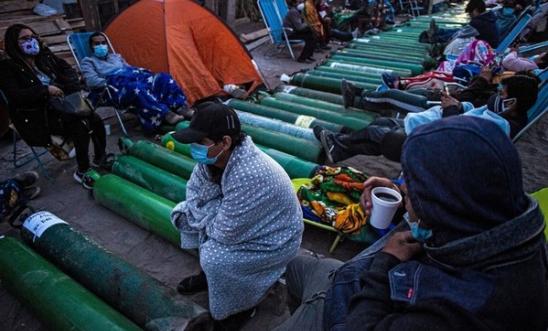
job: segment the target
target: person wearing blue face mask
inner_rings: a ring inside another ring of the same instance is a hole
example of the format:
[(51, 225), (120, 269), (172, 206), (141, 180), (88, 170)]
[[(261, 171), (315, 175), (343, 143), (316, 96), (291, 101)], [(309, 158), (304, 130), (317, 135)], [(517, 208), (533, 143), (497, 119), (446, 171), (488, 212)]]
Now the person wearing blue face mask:
[(523, 191), (520, 157), (510, 139), (493, 123), (481, 118), (455, 115), (417, 128), (406, 140), (401, 157), (404, 182), (397, 185), (387, 178), (371, 177), (365, 183), (361, 203), (367, 214), (372, 209), (371, 190), (376, 187), (388, 187), (404, 194), (406, 217), (391, 232), (345, 263), (309, 254), (301, 254), (288, 265), (286, 279), (289, 296), (300, 304), (293, 315), (279, 326), (275, 331), (296, 330), (362, 330), (389, 331), (442, 330), (546, 330), (548, 326), (548, 262), (544, 232), (544, 218), (537, 202)]
[[(10, 59), (0, 62), (0, 88), (8, 100), (10, 117), (21, 137), (31, 146), (41, 146), (54, 150), (52, 135), (70, 139), (74, 144), (76, 154), (77, 168), (73, 174), (73, 178), (78, 182), (89, 188), (84, 181), (84, 173), (88, 171), (91, 166), (99, 166), (106, 163), (106, 135), (103, 121), (94, 111), (87, 117), (82, 117), (57, 111), (50, 104), (52, 100), (80, 91), (82, 87), (77, 73), (68, 63), (53, 54), (49, 48), (42, 42), (36, 32), (29, 27), (21, 24), (16, 24), (9, 27), (6, 31), (4, 40), (5, 50)], [(90, 141), (93, 142), (95, 156), (91, 164), (88, 155)]]
[(131, 66), (123, 59), (121, 55), (110, 51), (107, 39), (103, 33), (97, 32), (90, 35), (89, 46), (93, 55), (83, 59), (81, 63), (81, 71), (87, 86), (92, 90), (91, 98), (98, 100), (102, 99), (108, 103), (118, 108), (125, 108), (134, 107), (142, 127), (148, 132), (154, 132), (162, 123), (175, 124), (192, 116), (192, 110), (188, 108), (185, 94), (175, 80), (168, 73), (159, 73), (155, 74), (145, 69)]
[(300, 245), (303, 230), (302, 211), (289, 178), (281, 166), (257, 148), (251, 139), (241, 131), (240, 122), (234, 110), (223, 104), (209, 102), (199, 106), (188, 127), (173, 134), (173, 138), (180, 143), (190, 144), (192, 157), (198, 162), (187, 184), (186, 201), (179, 203), (171, 213), (171, 221), (181, 234), (181, 247), (187, 249), (198, 249), (202, 273), (182, 279), (177, 290), (184, 295), (209, 290), (209, 307), (211, 314), (221, 327), (220, 330), (239, 330), (242, 323), (253, 315), (255, 307), (283, 273), (288, 262), (296, 255)]

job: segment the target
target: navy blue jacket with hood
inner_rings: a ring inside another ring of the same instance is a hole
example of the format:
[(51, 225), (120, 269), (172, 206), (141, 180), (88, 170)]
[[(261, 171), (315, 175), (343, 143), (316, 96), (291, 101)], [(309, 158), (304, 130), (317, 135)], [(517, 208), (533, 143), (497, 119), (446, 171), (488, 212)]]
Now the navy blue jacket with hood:
[(417, 216), (434, 231), (432, 238), (423, 245), (424, 255), (403, 263), (393, 256), (380, 251), (384, 245), (387, 236), (335, 271), (332, 286), (325, 297), (324, 324), (327, 330), (546, 330), (548, 326), (548, 271), (543, 217), (536, 202), (524, 193), (522, 186), (521, 167), (518, 153), (508, 138), (495, 124), (479, 118), (459, 116), (443, 119), (417, 128), (406, 140), (401, 159), (409, 196)]

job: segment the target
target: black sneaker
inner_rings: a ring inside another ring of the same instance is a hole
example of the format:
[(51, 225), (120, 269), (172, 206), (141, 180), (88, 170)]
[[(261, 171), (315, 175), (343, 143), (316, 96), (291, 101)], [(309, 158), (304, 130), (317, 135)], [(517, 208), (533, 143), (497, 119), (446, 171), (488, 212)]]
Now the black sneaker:
[(345, 158), (344, 156), (344, 152), (339, 149), (341, 148), (335, 139), (334, 134), (328, 130), (323, 130), (320, 135), (320, 141), (325, 153), (328, 160), (331, 164), (333, 164)]
[(351, 83), (346, 80), (347, 79), (342, 79), (341, 82), (341, 94), (343, 98), (343, 102), (344, 108), (348, 108), (354, 105), (355, 95), (355, 86)]
[(91, 190), (93, 186), (93, 180), (90, 176), (86, 176), (86, 171), (81, 172), (83, 171), (76, 170), (73, 175), (74, 180), (80, 184), (86, 189)]
[(94, 158), (91, 162), (91, 166), (95, 168), (102, 168), (108, 170), (110, 170), (115, 160), (115, 156), (111, 152), (100, 157), (94, 157)]
[(237, 331), (241, 329), (245, 324), (255, 316), (256, 312), (256, 308), (255, 307), (248, 310), (234, 314), (222, 320), (214, 320), (214, 331)]
[(200, 274), (191, 276), (183, 279), (177, 286), (177, 291), (181, 294), (187, 295), (196, 293), (204, 291), (208, 289), (206, 274), (202, 271)]
[(316, 139), (319, 141), (321, 140), (321, 132), (325, 130), (322, 126), (317, 125), (313, 127), (313, 133)]
[(36, 183), (36, 182), (39, 178), (39, 174), (37, 172), (33, 171), (29, 171), (21, 174), (15, 175), (14, 180), (18, 182), (23, 188), (26, 188), (31, 186)]

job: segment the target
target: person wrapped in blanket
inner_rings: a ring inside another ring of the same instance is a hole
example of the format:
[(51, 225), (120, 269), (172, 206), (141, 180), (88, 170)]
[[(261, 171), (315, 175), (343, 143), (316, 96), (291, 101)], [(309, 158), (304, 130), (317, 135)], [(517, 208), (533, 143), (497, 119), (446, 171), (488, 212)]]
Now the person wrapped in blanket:
[(508, 136), (512, 138), (527, 125), (527, 111), (536, 103), (538, 92), (538, 80), (532, 77), (524, 75), (515, 75), (502, 80), (501, 89), (490, 97), (486, 105), (475, 107), (472, 103), (459, 101), (446, 92), (442, 93), (441, 105), (432, 107), (425, 111), (407, 114), (404, 119), (400, 119), (385, 117), (379, 117), (364, 129), (344, 134), (336, 134), (316, 125), (314, 129), (314, 134), (321, 143), (324, 151), (329, 162), (333, 163), (358, 154), (373, 155), (383, 155), (391, 160), (399, 162), (402, 146), (407, 136), (420, 126), (443, 118), (457, 115), (479, 117), (497, 124)]
[(172, 137), (181, 143), (190, 144), (191, 154), (197, 163), (187, 184), (186, 200), (176, 205), (171, 214), (172, 224), (181, 232), (181, 247), (187, 249), (198, 249), (201, 268), (200, 274), (184, 278), (177, 287), (179, 293), (188, 294), (208, 290), (210, 313), (220, 326), (219, 330), (239, 330), (243, 322), (254, 315), (255, 307), (284, 272), (287, 264), (298, 252), (303, 232), (302, 212), (289, 177), (281, 166), (255, 146), (252, 140), (241, 131), (240, 122), (235, 111), (227, 106), (210, 102), (200, 106), (187, 128), (176, 132)]
[(352, 234), (358, 232), (366, 223), (366, 216), (363, 210), (359, 204), (360, 196), (363, 189), (363, 184), (367, 178), (363, 173), (355, 169), (348, 167), (337, 167), (321, 166), (316, 172), (309, 185), (303, 185), (299, 190), (297, 194), (303, 210), (303, 216), (307, 219), (321, 223), (325, 223), (346, 234)]
[(8, 219), (11, 223), (15, 219), (26, 206), (27, 202), (38, 197), (41, 191), (39, 187), (35, 185), (39, 178), (38, 172), (30, 171), (15, 176), (12, 178), (6, 180), (0, 181), (0, 222)]
[(89, 45), (93, 52), (92, 56), (84, 58), (81, 63), (81, 71), (86, 84), (91, 90), (90, 99), (97, 101), (103, 101), (118, 108), (123, 109), (130, 107), (135, 107), (140, 124), (146, 132), (154, 132), (162, 123), (173, 124), (191, 117), (192, 111), (188, 109), (186, 96), (175, 80), (167, 73), (159, 73), (155, 74), (148, 70), (129, 65), (119, 54), (111, 52), (106, 38), (102, 33), (96, 32), (89, 37)]

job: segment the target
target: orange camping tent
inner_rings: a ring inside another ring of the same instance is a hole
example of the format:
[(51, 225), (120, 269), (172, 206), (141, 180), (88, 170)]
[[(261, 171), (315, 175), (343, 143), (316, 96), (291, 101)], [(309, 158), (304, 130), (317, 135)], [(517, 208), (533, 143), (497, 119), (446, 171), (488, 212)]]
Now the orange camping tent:
[(245, 85), (249, 93), (258, 87), (262, 81), (251, 56), (230, 29), (214, 14), (191, 0), (141, 0), (125, 10), (108, 25), (105, 31), (111, 40), (117, 52), (121, 53), (128, 63), (149, 69), (155, 72), (169, 72), (182, 87), (191, 104), (201, 99), (223, 93), (222, 87), (226, 84)]

